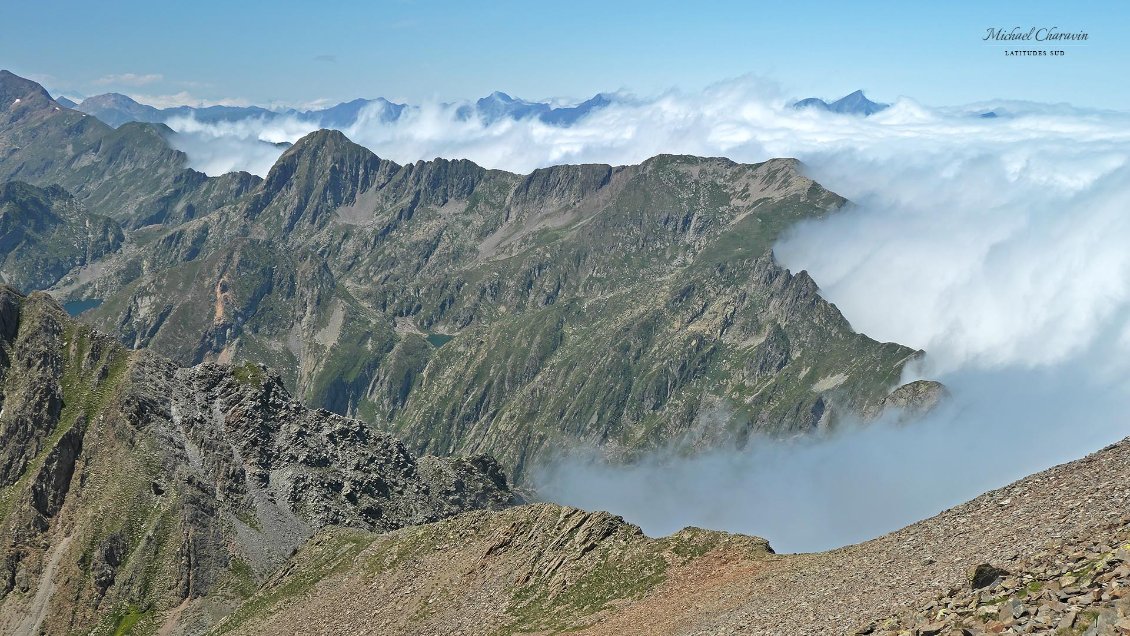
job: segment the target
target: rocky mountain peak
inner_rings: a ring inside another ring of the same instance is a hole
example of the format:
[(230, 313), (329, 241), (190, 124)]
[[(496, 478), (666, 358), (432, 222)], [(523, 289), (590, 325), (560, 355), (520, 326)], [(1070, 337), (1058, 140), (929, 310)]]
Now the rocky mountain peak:
[(3, 114), (7, 113), (9, 118), (15, 119), (30, 111), (46, 109), (52, 107), (60, 108), (41, 85), (33, 81), (18, 76), (6, 70), (0, 70), (0, 122), (4, 118)]
[(333, 152), (337, 147), (355, 146), (359, 148), (364, 148), (355, 144), (340, 131), (332, 129), (318, 129), (298, 139), (284, 155), (295, 153), (328, 151)]
[(515, 99), (506, 93), (499, 91), (494, 91), (489, 95), (481, 100), (479, 101), (486, 101), (491, 100), (501, 102), (508, 103), (516, 101)]
[(38, 96), (47, 99), (51, 99), (49, 94), (42, 86), (35, 82), (16, 75), (7, 70), (0, 70), (0, 104), (7, 105), (6, 103), (18, 98), (25, 99), (34, 96)]
[(115, 107), (119, 108), (126, 107), (134, 107), (143, 106), (139, 102), (123, 94), (117, 93), (106, 93), (87, 97), (80, 104), (85, 107)]
[(321, 129), (303, 136), (282, 154), (268, 174), (265, 185), (267, 190), (277, 191), (286, 185), (288, 181), (299, 175), (308, 176), (319, 176), (312, 173), (321, 168), (333, 169), (339, 173), (354, 172), (379, 166), (381, 159), (366, 148), (352, 142), (340, 131), (329, 129)]
[(890, 105), (870, 101), (864, 94), (863, 90), (857, 90), (852, 93), (830, 104), (830, 109), (836, 112), (840, 112), (856, 114), (870, 115), (885, 109)]
[(797, 109), (814, 108), (836, 113), (868, 116), (889, 108), (889, 104), (873, 102), (867, 98), (862, 90), (857, 90), (839, 99), (831, 102), (813, 97), (807, 98), (797, 101), (792, 106)]
[(358, 194), (370, 188), (380, 180), (384, 180), (396, 165), (383, 160), (367, 149), (350, 141), (341, 131), (322, 129), (302, 137), (282, 155), (269, 172), (263, 186), (250, 206), (250, 212), (268, 224), (288, 231), (303, 223), (317, 225), (325, 221), (326, 215), (341, 205), (353, 202)]
[(130, 122), (158, 122), (164, 119), (163, 113), (158, 109), (152, 106), (140, 103), (126, 95), (118, 93), (106, 93), (85, 98), (76, 108), (81, 111), (94, 116), (113, 127), (117, 127)]

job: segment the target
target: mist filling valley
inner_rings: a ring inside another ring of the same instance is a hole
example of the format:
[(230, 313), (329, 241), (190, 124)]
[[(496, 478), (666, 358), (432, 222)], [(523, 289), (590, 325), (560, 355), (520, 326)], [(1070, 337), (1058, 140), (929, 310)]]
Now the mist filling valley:
[[(802, 160), (815, 180), (853, 203), (827, 219), (796, 226), (774, 251), (784, 266), (809, 272), (858, 332), (924, 350), (928, 355), (903, 379), (928, 378), (944, 382), (951, 396), (938, 408), (917, 422), (897, 423), (894, 417), (866, 425), (847, 422), (831, 433), (784, 440), (754, 440), (742, 448), (714, 449), (692, 456), (662, 449), (630, 466), (614, 466), (578, 451), (546, 464), (537, 477), (538, 495), (560, 503), (615, 512), (657, 536), (691, 525), (764, 536), (780, 552), (828, 549), (875, 537), (1031, 473), (1087, 454), (1130, 434), (1124, 415), (1130, 405), (1130, 250), (1130, 115), (1062, 106), (1005, 101), (935, 109), (905, 98), (869, 117), (794, 109), (780, 87), (750, 76), (717, 84), (698, 94), (671, 92), (652, 97), (623, 96), (565, 127), (534, 120), (456, 118), (454, 105), (432, 104), (411, 108), (393, 122), (367, 111), (341, 131), (381, 156), (403, 163), (436, 157), (470, 159), (486, 167), (523, 172), (557, 163), (636, 163), (661, 152), (725, 157), (745, 163), (792, 155)], [(183, 118), (168, 122), (195, 167), (211, 174), (240, 169), (263, 175), (282, 151), (279, 146), (319, 127), (317, 122), (281, 119), (206, 124)]]

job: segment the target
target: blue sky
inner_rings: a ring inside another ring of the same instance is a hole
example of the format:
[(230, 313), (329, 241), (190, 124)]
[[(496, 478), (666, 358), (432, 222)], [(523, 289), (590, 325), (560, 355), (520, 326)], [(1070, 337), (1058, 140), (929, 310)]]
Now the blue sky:
[[(905, 95), (936, 106), (999, 98), (1019, 99), (1125, 109), (1130, 89), (1122, 79), (1130, 63), (1130, 4), (1118, 2), (847, 2), (594, 2), (586, 0), (552, 3), (510, 2), (284, 2), (200, 0), (196, 2), (28, 2), (0, 1), (0, 67), (37, 79), (56, 92), (86, 95), (114, 91), (172, 101), (237, 100), (262, 104), (294, 104), (379, 96), (408, 101), (473, 98), (497, 89), (528, 98), (581, 97), (621, 88), (645, 96), (673, 87), (692, 91), (719, 80), (750, 73), (776, 81), (787, 95), (835, 97), (863, 87), (873, 99), (890, 100)], [(987, 27), (1046, 26), (1091, 34), (1087, 45), (1068, 48), (1065, 58), (1010, 58), (981, 40)]]

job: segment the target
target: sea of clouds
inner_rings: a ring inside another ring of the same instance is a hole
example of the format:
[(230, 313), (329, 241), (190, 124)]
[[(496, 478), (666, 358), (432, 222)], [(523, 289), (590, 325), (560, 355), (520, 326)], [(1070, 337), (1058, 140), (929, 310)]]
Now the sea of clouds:
[[(788, 155), (803, 160), (811, 177), (853, 201), (853, 206), (825, 220), (799, 225), (775, 248), (779, 260), (793, 270), (807, 269), (857, 330), (876, 338), (925, 349), (929, 355), (906, 376), (941, 379), (953, 394), (944, 406), (911, 427), (884, 423), (845, 429), (826, 437), (758, 443), (684, 459), (661, 451), (631, 467), (607, 466), (598, 459), (564, 458), (541, 471), (539, 494), (566, 504), (612, 510), (657, 535), (693, 524), (766, 536), (781, 551), (824, 549), (877, 536), (1034, 471), (1076, 458), (1130, 434), (1130, 384), (1130, 114), (1059, 105), (1001, 101), (936, 109), (903, 97), (870, 118), (796, 109), (773, 83), (747, 77), (717, 84), (697, 94), (674, 91), (648, 98), (617, 94), (616, 103), (563, 128), (532, 119), (486, 122), (455, 117), (454, 106), (435, 104), (409, 108), (397, 122), (382, 122), (379, 111), (365, 113), (343, 133), (382, 156), (402, 163), (437, 157), (468, 158), (488, 167), (521, 172), (552, 164), (586, 162), (631, 164), (662, 152), (722, 156), (748, 163)], [(206, 125), (187, 119), (168, 121), (194, 166), (210, 174), (240, 169), (263, 175), (282, 151), (276, 142), (292, 142), (318, 127), (318, 122), (281, 118)]]

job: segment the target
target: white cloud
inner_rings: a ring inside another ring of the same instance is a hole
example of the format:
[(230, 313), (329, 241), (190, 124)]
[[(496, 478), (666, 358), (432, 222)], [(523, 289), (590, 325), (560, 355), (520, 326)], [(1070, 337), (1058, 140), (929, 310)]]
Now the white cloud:
[(231, 122), (203, 123), (192, 117), (174, 117), (165, 122), (179, 133), (170, 140), (175, 147), (187, 153), (194, 168), (213, 175), (239, 170), (245, 170), (261, 176), (266, 174), (284, 149), (274, 144), (292, 141), (318, 128), (317, 124), (290, 117), (283, 117), (271, 119), (251, 118)]
[(93, 84), (101, 86), (129, 86), (133, 87), (146, 85), (161, 81), (163, 78), (163, 74), (147, 74), (125, 73), (123, 74), (111, 74), (103, 76), (93, 81)]
[(268, 107), (273, 110), (284, 110), (290, 108), (302, 111), (307, 110), (316, 110), (326, 108), (334, 105), (338, 103), (328, 98), (317, 98), (311, 100), (299, 102), (279, 101), (272, 102)]
[(1123, 413), (1130, 404), (1125, 389), (1092, 380), (1083, 360), (1050, 374), (1034, 370), (970, 372), (944, 376), (956, 398), (923, 420), (909, 425), (886, 421), (862, 427), (850, 424), (826, 437), (752, 441), (745, 450), (721, 449), (690, 457), (674, 452), (655, 452), (632, 467), (610, 466), (590, 454), (563, 458), (541, 471), (536, 480), (540, 494), (547, 499), (583, 508), (610, 510), (641, 526), (651, 536), (661, 536), (690, 525), (757, 535), (768, 539), (778, 552), (817, 551), (870, 539), (932, 515), (1039, 470), (1094, 451), (1130, 433), (1120, 417), (1095, 417)]
[(164, 108), (180, 106), (202, 107), (215, 106), (251, 106), (250, 101), (240, 98), (228, 98), (210, 99), (197, 97), (186, 91), (181, 91), (173, 94), (151, 94), (129, 93), (128, 96), (138, 102), (159, 108)]

